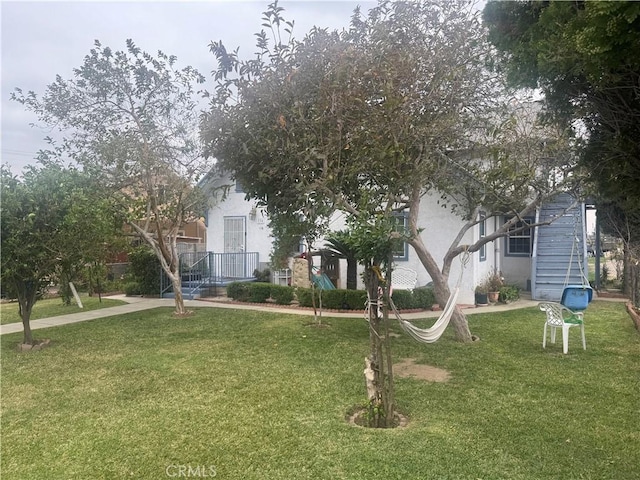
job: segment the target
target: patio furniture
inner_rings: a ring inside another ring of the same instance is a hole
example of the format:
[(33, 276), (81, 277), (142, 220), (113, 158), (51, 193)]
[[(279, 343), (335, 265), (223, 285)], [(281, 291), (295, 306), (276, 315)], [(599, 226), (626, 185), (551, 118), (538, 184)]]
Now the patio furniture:
[(556, 329), (562, 328), (563, 350), (564, 355), (568, 353), (568, 343), (569, 331), (571, 327), (580, 327), (583, 347), (586, 351), (586, 341), (585, 337), (583, 311), (576, 312), (559, 303), (551, 302), (544, 302), (539, 304), (540, 310), (546, 312), (546, 319), (543, 332), (543, 348), (546, 348), (547, 326), (550, 326), (550, 335), (551, 343), (555, 343)]

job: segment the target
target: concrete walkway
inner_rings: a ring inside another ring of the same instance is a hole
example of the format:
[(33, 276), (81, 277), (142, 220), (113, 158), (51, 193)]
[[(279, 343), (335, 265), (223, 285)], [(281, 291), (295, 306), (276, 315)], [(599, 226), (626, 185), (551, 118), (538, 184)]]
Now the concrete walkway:
[[(139, 297), (128, 297), (124, 295), (115, 295), (108, 298), (123, 300), (128, 304), (72, 314), (33, 320), (30, 323), (32, 330), (36, 330), (92, 320), (161, 307), (174, 307), (174, 299), (143, 298)], [(185, 300), (185, 307), (190, 308), (223, 308), (241, 310), (253, 310), (278, 313), (310, 316), (314, 315), (312, 309), (284, 307), (274, 305), (252, 304), (239, 304), (231, 301), (225, 297), (197, 300)], [(464, 308), (464, 314), (499, 312), (535, 306), (539, 303), (523, 296), (520, 300), (506, 305), (502, 304), (490, 306)], [(345, 312), (323, 311), (321, 316), (329, 318), (363, 318), (363, 312)], [(422, 311), (418, 312), (403, 313), (402, 318), (406, 319), (437, 318), (441, 312), (437, 311)], [(0, 335), (23, 332), (22, 322), (0, 325)]]

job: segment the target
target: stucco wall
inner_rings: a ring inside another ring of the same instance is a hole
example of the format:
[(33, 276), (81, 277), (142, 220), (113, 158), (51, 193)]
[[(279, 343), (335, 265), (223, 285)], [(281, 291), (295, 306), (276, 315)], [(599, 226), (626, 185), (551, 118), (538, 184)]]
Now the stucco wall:
[[(222, 201), (218, 198), (209, 209), (207, 220), (207, 251), (224, 252), (223, 224), (225, 216), (238, 216), (246, 218), (246, 251), (255, 251), (259, 252), (261, 262), (269, 262), (273, 240), (265, 218), (254, 202), (246, 201), (243, 193), (235, 191), (235, 185), (229, 179), (218, 181), (218, 185), (225, 183), (230, 185), (226, 199)], [(439, 196), (424, 196), (418, 222), (423, 231), (421, 235), (425, 244), (439, 265), (452, 241), (462, 226), (463, 221), (438, 204)], [(512, 268), (517, 278), (523, 277), (526, 286), (525, 272), (528, 268), (529, 260), (520, 258), (505, 260), (502, 255), (503, 239), (486, 246), (486, 260), (481, 262), (477, 252), (472, 254), (464, 271), (458, 303), (463, 304), (473, 304), (475, 286), (480, 283), (495, 267), (511, 277)], [(418, 286), (428, 285), (431, 279), (412, 248), (409, 248), (408, 259), (396, 261), (397, 266), (413, 269), (418, 273)], [(450, 276), (450, 287), (454, 287), (460, 275), (461, 263), (459, 257), (454, 260)], [(345, 228), (344, 215), (336, 214), (330, 221), (331, 230), (340, 230)], [(479, 226), (474, 226), (463, 239), (463, 243), (472, 243), (479, 235)], [(346, 261), (342, 260), (338, 288), (346, 288)], [(492, 233), (496, 226), (494, 219), (487, 219), (485, 235)], [(320, 239), (312, 248), (317, 249), (324, 247), (325, 239)], [(320, 259), (316, 257), (313, 262), (319, 267)], [(362, 281), (359, 274), (358, 280), (361, 289)]]
[(257, 207), (255, 202), (245, 201), (245, 194), (241, 192), (236, 192), (234, 183), (227, 179), (217, 181), (215, 186), (230, 185), (226, 198), (222, 201), (222, 193), (218, 192), (212, 199), (210, 208), (208, 209), (206, 221), (207, 225), (207, 251), (224, 252), (224, 217), (241, 217), (245, 219), (246, 236), (245, 241), (245, 252), (259, 252), (259, 262), (269, 262), (273, 238), (267, 225), (267, 220), (261, 209)]

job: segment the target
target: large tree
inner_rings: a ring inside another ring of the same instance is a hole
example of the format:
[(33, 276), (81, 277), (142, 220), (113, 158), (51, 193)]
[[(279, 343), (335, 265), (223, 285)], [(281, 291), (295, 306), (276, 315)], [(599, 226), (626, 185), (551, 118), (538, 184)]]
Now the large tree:
[[(454, 259), (465, 252), (475, 252), (484, 244), (504, 236), (548, 197), (574, 185), (572, 157), (565, 155), (566, 138), (536, 124), (535, 113), (508, 102), (499, 80), (485, 68), (491, 54), (477, 15), (469, 2), (382, 2), (365, 17), (355, 10), (349, 30), (335, 33), (315, 28), (299, 42), (290, 38), (292, 23), (284, 20), (281, 7), (272, 3), (263, 18), (270, 33), (259, 32), (256, 58), (244, 61), (218, 41), (210, 46), (220, 64), (215, 76), (218, 82), (210, 111), (203, 117), (202, 132), (208, 154), (217, 158), (220, 165), (241, 181), (248, 195), (265, 204), (276, 236), (299, 232), (299, 218), (317, 235), (337, 210), (346, 214), (356, 239), (357, 258), (366, 265), (365, 279), (372, 302), (378, 298), (378, 286), (385, 286), (388, 298), (389, 250), (395, 238), (403, 237), (411, 244), (433, 281), (438, 302), (444, 306), (450, 296), (449, 277)], [(378, 426), (392, 421), (393, 384), (388, 337), (388, 323), (380, 320), (377, 302), (369, 311), (371, 350), (368, 359), (370, 413)], [(418, 224), (424, 196), (439, 195), (450, 210), (460, 217), (462, 227), (439, 262), (427, 247), (420, 233), (429, 223)], [(506, 216), (508, 220), (497, 231), (472, 243), (464, 242), (472, 228), (481, 221), (480, 209), (489, 216)], [(453, 317), (457, 337), (464, 342), (473, 340), (465, 316), (458, 308)], [(407, 232), (396, 232), (394, 217), (400, 211), (408, 214)]]
[[(289, 34), (291, 24), (285, 21), (277, 4), (272, 5), (263, 18), (273, 36), (273, 46), (264, 30), (257, 35), (259, 52), (254, 60), (242, 61), (219, 41), (210, 45), (220, 64), (215, 76), (219, 83), (209, 112), (202, 121), (207, 151), (242, 182), (248, 195), (264, 202), (275, 226), (301, 216), (327, 220), (336, 209), (364, 219), (406, 211), (409, 219), (406, 237), (434, 282), (436, 298), (443, 306), (450, 295), (448, 280), (454, 258), (466, 251), (475, 252), (484, 244), (508, 234), (509, 230), (555, 192), (570, 188), (572, 159), (562, 154), (566, 138), (536, 124), (535, 114), (508, 101), (500, 81), (485, 68), (492, 55), (477, 15), (470, 2), (382, 2), (365, 17), (356, 10), (349, 29), (340, 33), (314, 29), (300, 42), (280, 34), (280, 26)], [(421, 201), (426, 194), (441, 195), (446, 205), (462, 219), (462, 227), (442, 259), (435, 259), (419, 233), (430, 225), (419, 224)], [(480, 220), (480, 209), (490, 216), (506, 216), (508, 220), (495, 232), (469, 245), (462, 240)], [(457, 308), (453, 320), (458, 338), (466, 342), (472, 339), (464, 314)]]
[(0, 268), (3, 288), (12, 298), (17, 298), (24, 331), (24, 344), (34, 344), (30, 326), (30, 317), (33, 306), (49, 285), (56, 279), (64, 283), (74, 280), (74, 275), (88, 263), (102, 260), (100, 254), (104, 252), (101, 244), (113, 237), (118, 230), (118, 218), (109, 200), (101, 195), (102, 189), (81, 172), (72, 168), (65, 168), (53, 162), (40, 167), (29, 166), (21, 178), (13, 176), (6, 166), (1, 166), (2, 184), (2, 200), (0, 211), (2, 254)]
[(128, 39), (126, 51), (115, 51), (96, 42), (81, 66), (73, 71), (73, 78), (66, 80), (59, 76), (47, 88), (41, 99), (33, 91), (25, 95), (17, 88), (13, 98), (35, 112), (42, 123), (60, 128), (65, 137), (61, 150), (111, 189), (132, 229), (154, 250), (164, 271), (173, 284), (176, 313), (185, 314), (176, 241), (180, 227), (200, 213), (203, 199), (195, 185), (207, 167), (201, 156), (198, 138), (198, 114), (195, 87), (205, 79), (192, 67), (176, 68), (176, 58), (159, 51), (155, 57), (140, 49)]
[[(513, 85), (540, 88), (551, 107), (554, 119), (563, 125), (575, 128), (583, 138), (582, 158), (590, 173), (592, 182), (608, 209), (612, 204), (626, 212), (626, 220), (634, 219), (640, 205), (640, 72), (640, 2), (575, 1), (571, 2), (550, 1), (490, 2), (485, 6), (483, 15), (490, 32), (490, 38), (501, 54), (498, 65), (506, 71)], [(627, 227), (623, 222), (618, 228)]]

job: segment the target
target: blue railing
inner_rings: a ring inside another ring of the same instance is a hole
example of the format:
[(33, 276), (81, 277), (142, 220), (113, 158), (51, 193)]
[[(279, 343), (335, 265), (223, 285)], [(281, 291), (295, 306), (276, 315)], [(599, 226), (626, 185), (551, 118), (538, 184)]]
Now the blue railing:
[[(234, 281), (249, 281), (255, 279), (254, 272), (259, 266), (259, 252), (222, 253), (208, 252), (188, 252), (179, 255), (179, 271), (182, 283), (183, 296), (190, 299), (204, 288), (222, 286)], [(161, 278), (161, 297), (173, 291), (172, 285), (167, 276), (162, 271)]]

